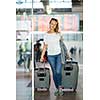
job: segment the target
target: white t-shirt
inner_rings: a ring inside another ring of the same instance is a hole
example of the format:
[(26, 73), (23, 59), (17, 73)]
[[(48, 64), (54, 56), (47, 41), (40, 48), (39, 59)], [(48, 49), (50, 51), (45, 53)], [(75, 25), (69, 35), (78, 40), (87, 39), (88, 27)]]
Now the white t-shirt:
[(44, 36), (44, 41), (46, 45), (47, 43), (48, 47), (47, 49), (48, 55), (56, 55), (61, 53), (60, 44), (59, 45), (60, 36), (58, 32), (58, 34), (54, 33), (48, 34), (50, 33), (46, 33)]

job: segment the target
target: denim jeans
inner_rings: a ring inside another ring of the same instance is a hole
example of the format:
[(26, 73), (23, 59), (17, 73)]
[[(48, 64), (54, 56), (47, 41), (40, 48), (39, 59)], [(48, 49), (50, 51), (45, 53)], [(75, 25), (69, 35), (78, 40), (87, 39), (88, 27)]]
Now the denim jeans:
[(48, 61), (51, 67), (53, 74), (53, 78), (56, 88), (58, 89), (59, 86), (61, 86), (62, 76), (62, 69), (61, 58), (61, 54), (57, 54), (59, 55), (48, 55)]

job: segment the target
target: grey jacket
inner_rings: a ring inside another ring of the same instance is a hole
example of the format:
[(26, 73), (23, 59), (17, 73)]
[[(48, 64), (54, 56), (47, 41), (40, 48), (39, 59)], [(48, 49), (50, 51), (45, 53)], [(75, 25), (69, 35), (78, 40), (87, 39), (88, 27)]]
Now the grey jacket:
[(67, 56), (67, 49), (62, 39), (58, 40), (60, 41), (61, 55), (61, 63), (64, 64), (65, 64)]

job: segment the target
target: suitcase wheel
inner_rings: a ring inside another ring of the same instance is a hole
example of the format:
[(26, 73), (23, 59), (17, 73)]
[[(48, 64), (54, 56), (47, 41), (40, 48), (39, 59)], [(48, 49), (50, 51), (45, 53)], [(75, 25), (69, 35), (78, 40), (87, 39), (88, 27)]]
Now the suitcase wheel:
[(73, 89), (73, 92), (76, 92), (76, 89)]
[(47, 91), (49, 91), (49, 88), (47, 88)]
[(37, 88), (35, 88), (34, 91), (37, 91)]

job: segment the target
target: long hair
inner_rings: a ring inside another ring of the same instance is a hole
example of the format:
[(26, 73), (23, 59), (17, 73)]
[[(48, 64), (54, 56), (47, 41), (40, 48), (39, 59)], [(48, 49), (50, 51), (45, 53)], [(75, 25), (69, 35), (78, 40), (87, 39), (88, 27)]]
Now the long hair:
[(59, 33), (59, 23), (57, 19), (55, 18), (51, 18), (50, 22), (48, 23), (50, 24), (52, 20), (56, 21), (57, 23), (56, 28), (53, 30), (57, 33)]

